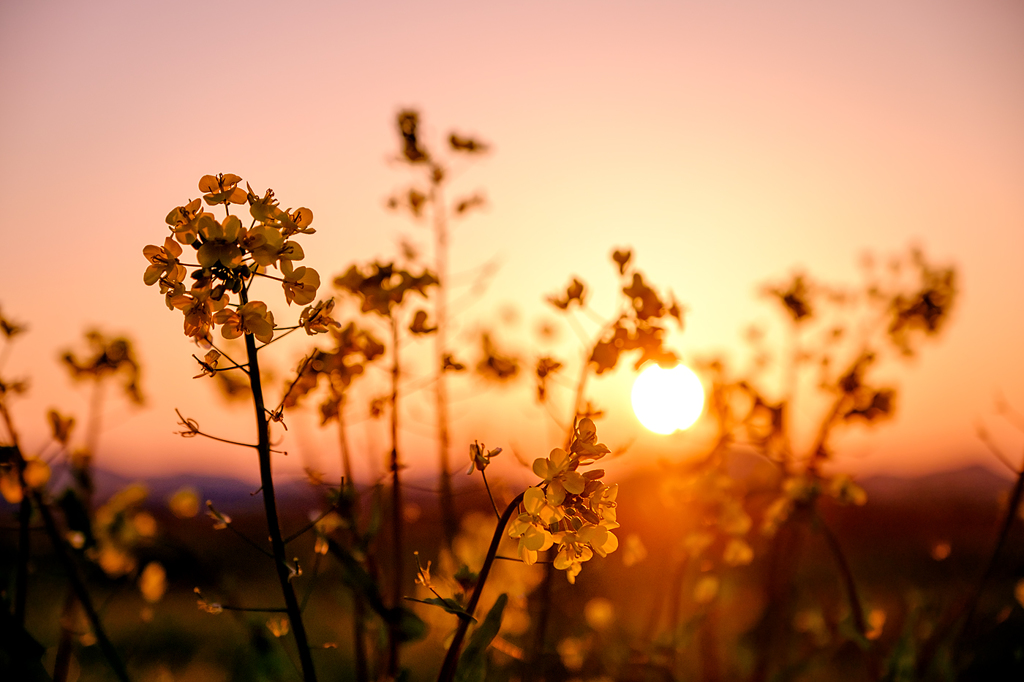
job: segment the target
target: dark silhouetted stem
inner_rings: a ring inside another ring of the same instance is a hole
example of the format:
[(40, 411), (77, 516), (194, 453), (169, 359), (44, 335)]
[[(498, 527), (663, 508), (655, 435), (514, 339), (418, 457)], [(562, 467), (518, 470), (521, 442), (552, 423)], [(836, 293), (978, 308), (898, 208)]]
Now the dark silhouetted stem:
[[(303, 675), (305, 682), (315, 682), (316, 676), (299, 605), (289, 579), (289, 571), (286, 561), (285, 548), (279, 522), (272, 474), (269, 429), (263, 395), (255, 340), (252, 334), (245, 333), (245, 341), (248, 359), (250, 385), (253, 396), (258, 435), (258, 452), (262, 495), (271, 543), (274, 562), (299, 655)], [(243, 289), (241, 297), (243, 304), (248, 301)]]
[[(392, 367), (391, 420), (391, 456), (390, 467), (392, 479), (392, 525), (393, 577), (392, 604), (396, 607), (401, 603), (403, 590), (402, 506), (401, 499), (400, 466), (397, 448), (398, 432), (398, 409), (400, 370), (398, 340), (398, 324), (393, 310), (389, 319), (391, 328), (393, 361)], [(389, 677), (393, 679), (397, 677), (399, 665), (399, 633), (400, 624), (396, 618), (389, 622), (388, 662), (387, 671)]]
[(450, 548), (458, 529), (451, 482), (450, 441), (446, 372), (444, 368), (444, 356), (447, 351), (447, 294), (448, 264), (448, 236), (447, 215), (442, 191), (438, 182), (431, 182), (430, 201), (432, 207), (435, 238), (435, 267), (438, 284), (435, 291), (435, 367), (436, 373), (435, 392), (438, 432), (440, 509), (445, 542)]
[(862, 606), (857, 593), (855, 580), (846, 557), (839, 544), (838, 539), (825, 522), (821, 516), (816, 514), (818, 525), (827, 544), (837, 563), (847, 596), (856, 630), (862, 636), (866, 637), (867, 631), (865, 618)]
[[(31, 503), (29, 494), (24, 494), (19, 507), (18, 553), (15, 577), (15, 596), (14, 615), (17, 625), (23, 627), (25, 622), (27, 599), (28, 575), (28, 566), (31, 549), (30, 525), (31, 513)], [(19, 484), (23, 490), (27, 490), (24, 480), (24, 473), (25, 463), (20, 454), (20, 446), (18, 436), (9, 412), (3, 402), (0, 402), (0, 410), (12, 444), (18, 453), (15, 464), (18, 476)], [(10, 346), (7, 343), (4, 348), (5, 352)]]
[(68, 552), (50, 509), (46, 506), (38, 492), (32, 491), (33, 502), (40, 512), (48, 535), (61, 562), (65, 567), (73, 594), (84, 611), (99, 645), (118, 679), (124, 682), (131, 682), (126, 669), (116, 650), (106, 634), (84, 582), (73, 559)]
[(976, 611), (985, 587), (995, 571), (1000, 556), (1003, 550), (1016, 517), (1018, 509), (1024, 496), (1024, 470), (1021, 470), (1012, 490), (1009, 501), (991, 557), (965, 609), (965, 614), (957, 640), (958, 644), (966, 633)]
[[(478, 603), (495, 557), (506, 526), (524, 498), (525, 492), (519, 494), (507, 507), (499, 520), (473, 592), (465, 610), (472, 616)], [(460, 618), (458, 626), (445, 658), (437, 682), (451, 682), (455, 676), (461, 647), (470, 624), (470, 618)]]

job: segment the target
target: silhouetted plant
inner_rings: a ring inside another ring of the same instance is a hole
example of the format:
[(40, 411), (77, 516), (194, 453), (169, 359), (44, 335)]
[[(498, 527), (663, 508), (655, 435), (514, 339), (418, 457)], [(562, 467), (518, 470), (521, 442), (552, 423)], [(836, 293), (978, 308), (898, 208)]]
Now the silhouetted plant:
[(461, 159), (482, 155), (489, 151), (489, 145), (471, 137), (452, 132), (448, 136), (447, 154), (442, 154), (426, 144), (420, 131), (419, 111), (408, 109), (398, 112), (397, 125), (402, 144), (402, 152), (399, 160), (419, 176), (413, 184), (389, 198), (388, 207), (394, 210), (405, 210), (415, 221), (428, 220), (434, 236), (433, 271), (438, 281), (432, 297), (434, 317), (433, 326), (426, 325), (426, 311), (418, 312), (411, 329), (413, 333), (434, 334), (434, 391), (437, 426), (439, 473), (439, 499), (446, 542), (450, 545), (457, 531), (457, 525), (451, 482), (449, 407), (447, 373), (463, 369), (449, 346), (450, 322), (448, 294), (451, 290), (449, 271), (449, 248), (452, 219), (460, 219), (487, 203), (484, 195), (479, 191), (448, 201), (450, 179), (458, 172), (456, 166)]
[[(138, 383), (139, 367), (132, 357), (131, 342), (120, 338), (109, 343), (96, 331), (86, 335), (97, 354), (82, 362), (69, 353), (63, 358), (72, 367), (77, 378), (87, 377), (95, 381), (91, 432), (85, 450), (68, 451), (75, 420), (51, 409), (47, 416), (59, 453), (48, 458), (25, 455), (12, 416), (9, 400), (27, 391), (27, 380), (8, 381), (0, 376), (0, 415), (6, 428), (6, 442), (0, 445), (0, 494), (10, 503), (18, 505), (18, 541), (14, 584), (13, 613), (9, 616), (5, 607), (3, 615), (3, 652), (5, 671), (22, 679), (48, 679), (39, 660), (44, 650), (25, 629), (29, 589), (29, 563), (32, 552), (30, 526), (34, 514), (38, 514), (50, 543), (67, 576), (69, 588), (60, 622), (60, 637), (52, 678), (61, 682), (68, 678), (74, 637), (78, 635), (84, 643), (98, 643), (118, 680), (129, 680), (127, 669), (105, 630), (80, 567), (81, 559), (94, 560), (108, 576), (117, 577), (136, 570), (129, 544), (137, 540), (141, 527), (149, 537), (156, 529), (152, 517), (136, 509), (130, 511), (121, 528), (114, 530), (112, 505), (117, 505), (117, 495), (94, 514), (90, 503), (92, 488), (91, 460), (99, 430), (100, 385), (110, 375), (128, 367), (127, 392), (134, 401), (142, 402)], [(80, 489), (67, 488), (55, 503), (50, 492), (51, 472), (50, 461), (62, 455), (66, 457)], [(0, 329), (4, 337), (3, 357), (7, 356), (12, 339), (27, 329), (0, 317)], [(80, 621), (79, 608), (83, 611), (88, 630), (84, 633), (71, 630)], [(54, 512), (57, 506), (63, 513), (63, 529)], [(159, 600), (158, 589), (155, 585), (149, 594)], [(131, 495), (131, 486), (120, 496)]]
[[(317, 679), (300, 607), (291, 582), (302, 573), (297, 561), (289, 562), (280, 526), (271, 465), (270, 422), (283, 420), (283, 405), (271, 411), (265, 403), (258, 353), (270, 343), (301, 327), (310, 335), (322, 333), (339, 324), (330, 317), (331, 301), (313, 303), (320, 284), (319, 274), (312, 268), (294, 265), (305, 256), (294, 236), (316, 232), (310, 226), (314, 216), (308, 208), (282, 210), (270, 189), (261, 197), (238, 186), (242, 179), (235, 174), (205, 175), (198, 184), (203, 197), (171, 210), (166, 219), (172, 233), (161, 246), (149, 245), (143, 251), (150, 264), (143, 278), (147, 285), (159, 284), (168, 308), (183, 311), (185, 335), (213, 348), (199, 362), (202, 374), (212, 376), (224, 369), (242, 369), (248, 376), (256, 416), (257, 444), (251, 445), (258, 453), (262, 494), (271, 547), (270, 553), (253, 543), (272, 558), (283, 595), (290, 628), (272, 627), (275, 635), (294, 634), (304, 680)], [(294, 326), (279, 328), (266, 302), (250, 298), (251, 286), (259, 279), (279, 282), (287, 304), (306, 305)], [(228, 357), (213, 343), (212, 332), (219, 328), (224, 339), (244, 338), (247, 360), (242, 364)], [(232, 442), (205, 434), (196, 421), (181, 416), (182, 435), (211, 437), (224, 442)], [(231, 205), (247, 205), (251, 222), (247, 227), (231, 211)], [(193, 248), (197, 263), (181, 263), (182, 244)], [(218, 221), (202, 204), (225, 207), (225, 218)], [(220, 526), (230, 528), (230, 520), (209, 506)], [(223, 356), (231, 363), (229, 368), (218, 367)], [(184, 285), (192, 267), (190, 288)], [(271, 267), (280, 274), (268, 274)], [(210, 604), (201, 598), (200, 606)]]

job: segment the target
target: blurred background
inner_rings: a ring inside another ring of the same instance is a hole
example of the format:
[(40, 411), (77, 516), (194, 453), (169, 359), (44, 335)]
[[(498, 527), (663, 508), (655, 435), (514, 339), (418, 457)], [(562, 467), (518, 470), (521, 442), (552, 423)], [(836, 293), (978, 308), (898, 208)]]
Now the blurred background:
[[(181, 318), (142, 283), (144, 245), (163, 243), (166, 212), (198, 196), (197, 179), (207, 173), (238, 173), (259, 193), (272, 186), (285, 207), (309, 206), (318, 234), (304, 240), (307, 260), (327, 282), (353, 262), (395, 258), (404, 239), (430, 257), (430, 231), (386, 209), (386, 199), (411, 181), (400, 155), (394, 116), (405, 107), (420, 110), (422, 138), (441, 145), (451, 130), (490, 143), (490, 154), (457, 170), (452, 187), (487, 195), (485, 208), (453, 226), (451, 269), (458, 284), (491, 272), (486, 289), (454, 312), (454, 342), (478, 346), (481, 329), (529, 361), (538, 329), (550, 324), (566, 358), (579, 351), (573, 333), (544, 301), (576, 276), (588, 283), (593, 309), (612, 311), (618, 285), (608, 256), (614, 247), (632, 246), (638, 268), (685, 306), (685, 329), (668, 340), (687, 361), (720, 356), (743, 366), (747, 328), (779, 320), (758, 292), (801, 271), (828, 282), (857, 285), (865, 253), (880, 263), (917, 245), (932, 262), (956, 267), (960, 292), (949, 328), (908, 364), (891, 365), (886, 376), (899, 390), (897, 420), (843, 442), (844, 466), (854, 471), (918, 474), (979, 463), (999, 467), (975, 436), (975, 427), (990, 418), (996, 396), (1024, 405), (1024, 267), (1024, 33), (1024, 8), (1008, 0), (846, 3), (799, 2), (319, 3), (6, 2), (0, 8), (0, 182), (3, 192), (0, 304), (5, 316), (30, 326), (6, 358), (5, 373), (31, 378), (31, 392), (14, 407), (28, 451), (48, 439), (45, 409), (84, 414), (90, 397), (85, 387), (71, 383), (56, 359), (91, 327), (133, 339), (143, 368), (144, 408), (108, 399), (95, 465), (129, 477), (189, 472), (255, 480), (249, 451), (175, 436), (177, 407), (220, 436), (244, 438), (251, 428), (250, 406), (225, 407), (209, 385), (196, 380), (195, 349), (181, 333)], [(529, 381), (501, 390), (468, 378), (453, 388), (453, 443), (459, 456), (472, 438), (542, 456), (559, 430), (541, 426)], [(633, 443), (638, 454), (685, 451), (687, 435), (663, 437), (644, 432), (628, 410), (626, 376), (594, 383), (595, 396), (608, 413), (601, 433), (613, 448)], [(296, 414), (278, 465), (284, 473), (336, 466), (333, 436), (323, 440)], [(364, 413), (354, 415), (353, 437), (369, 458), (363, 475), (371, 478), (386, 443)], [(403, 455), (412, 467), (432, 467), (430, 442), (409, 426)], [(285, 346), (272, 367), (280, 385), (304, 351), (300, 344)]]

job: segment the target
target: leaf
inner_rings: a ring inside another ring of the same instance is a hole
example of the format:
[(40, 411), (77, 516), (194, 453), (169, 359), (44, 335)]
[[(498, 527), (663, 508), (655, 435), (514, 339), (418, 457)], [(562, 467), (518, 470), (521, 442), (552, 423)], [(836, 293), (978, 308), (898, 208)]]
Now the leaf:
[(487, 650), (500, 628), (504, 609), (508, 600), (508, 595), (503, 593), (498, 598), (483, 621), (474, 631), (460, 658), (455, 678), (457, 682), (485, 682), (486, 678)]
[(468, 619), (474, 622), (477, 620), (470, 614), (455, 600), (451, 598), (443, 598), (433, 597), (421, 600), (410, 597), (404, 597), (408, 601), (425, 604), (439, 607), (446, 612), (457, 616), (461, 619)]

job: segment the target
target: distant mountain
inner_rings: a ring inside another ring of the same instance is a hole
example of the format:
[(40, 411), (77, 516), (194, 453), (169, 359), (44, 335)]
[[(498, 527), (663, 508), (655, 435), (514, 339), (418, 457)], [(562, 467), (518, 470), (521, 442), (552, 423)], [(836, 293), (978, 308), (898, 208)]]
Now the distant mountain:
[(893, 501), (907, 498), (935, 500), (939, 499), (948, 500), (960, 499), (981, 500), (993, 500), (1009, 491), (1014, 483), (1008, 472), (1004, 475), (980, 465), (973, 465), (968, 467), (941, 472), (937, 472), (914, 477), (902, 477), (887, 475), (874, 475), (859, 480), (860, 485), (867, 491), (869, 501)]

